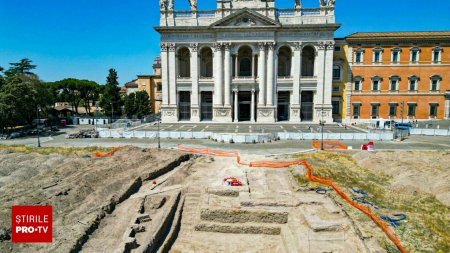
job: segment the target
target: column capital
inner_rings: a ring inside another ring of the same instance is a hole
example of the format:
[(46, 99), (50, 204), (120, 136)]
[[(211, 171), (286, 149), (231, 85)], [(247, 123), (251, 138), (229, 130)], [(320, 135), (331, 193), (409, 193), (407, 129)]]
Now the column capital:
[(191, 43), (190, 46), (192, 52), (197, 52), (198, 50), (198, 43)]
[(322, 41), (318, 43), (318, 47), (320, 50), (324, 50), (326, 47), (326, 42), (324, 41)]
[(326, 45), (327, 50), (334, 50), (335, 42), (333, 41), (329, 41)]
[(270, 50), (274, 50), (274, 48), (276, 44), (275, 42), (268, 42), (267, 45), (268, 45), (268, 49)]
[(164, 43), (160, 43), (161, 51), (163, 52), (167, 52), (168, 50), (168, 44)]
[(297, 50), (302, 50), (303, 46), (302, 42), (294, 42), (294, 49)]
[(264, 42), (260, 42), (259, 41), (258, 46), (260, 50), (261, 51), (265, 50), (266, 43)]
[(222, 50), (222, 44), (220, 43), (214, 43), (213, 48), (214, 46), (215, 52), (217, 52)]
[(232, 46), (232, 43), (226, 42), (228, 43), (223, 43), (224, 49), (226, 51), (230, 51)]
[(238, 93), (239, 91), (239, 89), (238, 88), (234, 88), (232, 91), (235, 93)]
[(255, 88), (252, 88), (251, 91), (252, 95), (253, 94), (256, 92)]
[(169, 43), (168, 45), (170, 53), (171, 52), (175, 52), (176, 46), (176, 44), (174, 43)]

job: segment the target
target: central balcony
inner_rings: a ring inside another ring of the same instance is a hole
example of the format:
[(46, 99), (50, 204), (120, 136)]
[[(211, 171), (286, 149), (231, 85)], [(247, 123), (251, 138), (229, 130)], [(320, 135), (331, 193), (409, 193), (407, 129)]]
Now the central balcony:
[(256, 77), (250, 76), (235, 76), (233, 77), (232, 78), (232, 83), (235, 84), (252, 84), (256, 83), (257, 79)]

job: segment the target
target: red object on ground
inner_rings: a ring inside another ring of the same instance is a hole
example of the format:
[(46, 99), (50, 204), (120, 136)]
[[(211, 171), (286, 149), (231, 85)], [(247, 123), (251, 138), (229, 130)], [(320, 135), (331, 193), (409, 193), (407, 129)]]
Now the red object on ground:
[(368, 150), (368, 145), (367, 144), (363, 144), (361, 149), (364, 150)]
[(153, 184), (156, 185), (158, 183), (155, 181), (153, 181)]
[(224, 180), (224, 184), (228, 186), (241, 186), (243, 185), (242, 182), (240, 182), (237, 178), (231, 177), (229, 178), (225, 178)]

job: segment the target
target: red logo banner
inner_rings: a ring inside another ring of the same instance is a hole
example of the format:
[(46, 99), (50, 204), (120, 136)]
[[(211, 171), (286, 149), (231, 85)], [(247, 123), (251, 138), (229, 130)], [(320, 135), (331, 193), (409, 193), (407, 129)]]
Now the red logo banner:
[(52, 206), (12, 206), (12, 243), (52, 243)]

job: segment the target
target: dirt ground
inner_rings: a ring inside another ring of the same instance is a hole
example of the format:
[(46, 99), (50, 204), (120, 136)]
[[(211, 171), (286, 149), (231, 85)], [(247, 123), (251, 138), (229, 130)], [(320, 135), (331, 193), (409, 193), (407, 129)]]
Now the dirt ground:
[[(99, 220), (113, 210), (117, 204), (139, 189), (143, 182), (161, 169), (166, 167), (180, 159), (181, 154), (175, 151), (142, 150), (138, 148), (126, 147), (116, 153), (113, 157), (101, 158), (92, 158), (89, 152), (80, 157), (74, 157), (57, 154), (44, 155), (33, 153), (15, 153), (5, 149), (0, 149), (0, 252), (65, 252), (76, 251), (87, 237), (87, 231), (98, 226)], [(14, 244), (10, 242), (11, 212), (10, 207), (14, 205), (53, 205), (53, 244)]]

